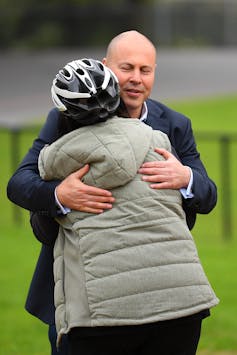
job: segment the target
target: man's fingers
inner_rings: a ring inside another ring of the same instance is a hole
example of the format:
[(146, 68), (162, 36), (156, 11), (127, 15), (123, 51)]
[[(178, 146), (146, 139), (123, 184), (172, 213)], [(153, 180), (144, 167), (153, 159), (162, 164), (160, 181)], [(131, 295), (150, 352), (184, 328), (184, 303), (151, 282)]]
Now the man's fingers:
[(85, 212), (92, 213), (96, 213), (98, 214), (104, 212), (104, 210), (112, 209), (113, 205), (108, 203), (94, 203), (96, 202), (89, 203), (89, 202), (84, 206), (77, 206), (80, 207), (80, 211)]
[(157, 176), (161, 175), (162, 171), (162, 166), (156, 167), (158, 166), (150, 166), (152, 167), (148, 167), (140, 168), (138, 172), (141, 174), (148, 175), (153, 175)]
[(113, 207), (113, 203), (115, 199), (112, 197), (106, 197), (91, 195), (86, 195), (78, 199), (74, 199), (73, 204), (73, 209), (78, 210), (82, 212), (95, 213), (101, 213), (105, 210), (111, 209)]
[[(92, 186), (84, 184), (81, 180), (84, 176), (89, 170), (90, 169), (89, 164), (87, 164), (71, 175), (74, 175), (74, 178), (80, 180), (79, 184), (78, 186), (74, 185), (75, 189), (78, 189), (78, 192), (81, 194), (85, 194), (95, 196), (104, 196), (108, 197), (113, 195), (112, 194), (110, 191)], [(110, 201), (113, 202), (114, 200), (114, 199)]]
[(81, 169), (80, 169), (74, 173), (75, 177), (81, 180), (81, 177), (82, 179), (84, 175), (88, 172), (90, 167), (89, 168), (89, 164), (84, 165)]
[(153, 189), (172, 189), (171, 185), (169, 184), (171, 183), (165, 182), (162, 183), (150, 184), (150, 187)]
[[(111, 195), (111, 192), (106, 190), (104, 190), (97, 188), (92, 188), (88, 187), (88, 191), (83, 193), (78, 193), (78, 196), (75, 197), (79, 198), (77, 199), (84, 202), (84, 200), (88, 204), (99, 203), (97, 204), (106, 203), (112, 203), (116, 200), (115, 199), (112, 195), (106, 196), (104, 192), (109, 192)], [(93, 192), (91, 193), (90, 194), (90, 189)], [(74, 193), (77, 195), (77, 192)], [(89, 194), (88, 192), (89, 190)]]
[(153, 167), (160, 168), (164, 167), (164, 162), (169, 159), (173, 157), (173, 154), (169, 152), (165, 149), (161, 148), (155, 148), (154, 151), (159, 154), (162, 155), (165, 160), (160, 161), (160, 160), (153, 161), (149, 162), (146, 162), (142, 164), (141, 168), (151, 168)]
[(90, 198), (91, 196), (92, 200), (94, 196), (97, 201), (101, 198), (101, 201), (104, 202), (108, 201), (108, 198), (112, 203), (114, 200), (113, 196), (112, 198), (112, 193), (108, 190), (106, 190), (99, 188), (87, 185), (84, 184), (80, 191), (78, 191), (81, 195), (82, 193), (82, 192), (87, 195), (88, 195), (87, 198)]
[(167, 178), (157, 175), (156, 175), (150, 174), (152, 175), (146, 175), (142, 176), (142, 180), (148, 182), (154, 182), (159, 183), (163, 181), (167, 180)]
[(171, 153), (165, 149), (163, 148), (155, 148), (154, 151), (159, 154), (163, 156), (165, 159), (166, 160), (172, 156), (172, 153)]

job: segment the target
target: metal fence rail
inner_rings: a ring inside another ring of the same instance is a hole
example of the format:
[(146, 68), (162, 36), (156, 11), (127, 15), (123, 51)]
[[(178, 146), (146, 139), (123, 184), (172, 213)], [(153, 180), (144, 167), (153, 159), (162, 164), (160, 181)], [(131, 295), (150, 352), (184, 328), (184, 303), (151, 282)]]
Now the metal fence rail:
[[(197, 141), (211, 142), (217, 142), (219, 146), (219, 163), (218, 165), (220, 173), (220, 187), (222, 204), (221, 205), (222, 212), (221, 214), (222, 218), (221, 225), (224, 238), (229, 240), (233, 235), (233, 216), (232, 205), (231, 182), (231, 159), (230, 148), (232, 143), (237, 141), (237, 132), (230, 133), (208, 132), (196, 132), (195, 135)], [(35, 122), (28, 122), (24, 121), (16, 124), (3, 122), (0, 122), (0, 130), (7, 131), (10, 135), (10, 155), (12, 172), (14, 172), (18, 165), (20, 159), (19, 155), (20, 149), (20, 135), (23, 133), (37, 133), (39, 130), (39, 123)], [(21, 222), (21, 215), (20, 208), (13, 204), (13, 216), (14, 222), (19, 223)]]
[[(0, 130), (4, 132), (4, 131), (8, 133), (10, 138), (10, 163), (12, 174), (16, 169), (20, 161), (20, 137), (23, 132), (34, 133), (36, 134), (39, 131), (40, 125), (37, 121), (21, 120), (14, 121), (0, 120)], [(21, 208), (14, 204), (12, 204), (13, 216), (13, 221), (16, 223), (21, 223)]]
[(233, 132), (233, 133), (204, 132), (199, 132), (195, 134), (196, 139), (206, 141), (213, 141), (218, 142), (219, 146), (219, 160), (220, 182), (220, 186), (222, 205), (221, 203), (222, 213), (222, 234), (226, 239), (230, 239), (233, 234), (233, 216), (232, 205), (231, 182), (231, 158), (230, 149), (232, 142), (237, 142), (237, 133)]

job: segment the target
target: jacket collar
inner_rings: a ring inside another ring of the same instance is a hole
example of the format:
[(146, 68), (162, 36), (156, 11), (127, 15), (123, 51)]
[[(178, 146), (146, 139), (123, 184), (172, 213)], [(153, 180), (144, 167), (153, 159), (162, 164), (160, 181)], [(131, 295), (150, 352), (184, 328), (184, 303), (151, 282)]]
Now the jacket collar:
[(147, 119), (143, 122), (150, 126), (155, 130), (160, 130), (168, 135), (169, 131), (169, 123), (167, 118), (165, 115), (164, 111), (159, 103), (155, 101), (148, 99), (146, 102), (147, 107), (148, 111)]

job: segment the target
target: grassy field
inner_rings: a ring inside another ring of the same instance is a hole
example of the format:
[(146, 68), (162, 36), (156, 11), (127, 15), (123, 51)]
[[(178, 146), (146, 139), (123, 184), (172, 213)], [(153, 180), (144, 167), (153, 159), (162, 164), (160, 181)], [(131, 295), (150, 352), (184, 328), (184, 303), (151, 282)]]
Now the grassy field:
[[(1, 289), (0, 296), (0, 312), (1, 316), (0, 335), (0, 355), (49, 355), (49, 348), (47, 338), (47, 326), (28, 314), (24, 309), (24, 304), (28, 288), (38, 255), (40, 246), (33, 237), (28, 222), (28, 212), (14, 209), (12, 204), (7, 200), (5, 191), (7, 182), (12, 172), (10, 161), (10, 138), (7, 132), (0, 132), (1, 161), (0, 178), (0, 205), (1, 209), (0, 220), (1, 225), (0, 246), (0, 265), (1, 269), (0, 278)], [(212, 213), (207, 216), (199, 216), (193, 232), (198, 248), (200, 257), (210, 281), (220, 300), (220, 304), (212, 310), (212, 316), (205, 320), (198, 354), (207, 355), (218, 353), (222, 355), (237, 354), (237, 339), (236, 335), (237, 325), (237, 279), (236, 275), (237, 265), (237, 254), (236, 250), (237, 244), (236, 222), (233, 217), (233, 234), (228, 236), (223, 229), (222, 216), (224, 210), (221, 181), (222, 169), (220, 165), (220, 155), (221, 147), (219, 143), (212, 140), (197, 139), (198, 149), (211, 177), (217, 183), (219, 195), (218, 205)], [(193, 128), (198, 138), (198, 132), (237, 133), (237, 94), (236, 96), (184, 102), (166, 102), (173, 108), (192, 118)], [(236, 196), (236, 179), (237, 171), (235, 155), (237, 142), (233, 142), (230, 147), (231, 163), (232, 170), (230, 187), (232, 196)], [(19, 157), (23, 156), (30, 145), (35, 134), (29, 133), (21, 134)], [(237, 215), (237, 203), (233, 197), (231, 204), (233, 216)], [(14, 219), (15, 212), (21, 220), (17, 223)]]

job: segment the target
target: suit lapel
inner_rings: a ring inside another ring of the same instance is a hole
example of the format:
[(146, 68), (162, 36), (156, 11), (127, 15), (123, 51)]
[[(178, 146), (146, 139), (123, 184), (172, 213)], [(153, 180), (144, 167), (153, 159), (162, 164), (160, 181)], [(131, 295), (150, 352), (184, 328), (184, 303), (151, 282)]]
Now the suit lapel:
[(150, 100), (147, 100), (148, 116), (145, 122), (146, 124), (150, 126), (155, 130), (160, 130), (165, 133), (168, 134), (169, 134), (169, 123), (165, 115), (163, 110), (159, 105), (158, 103)]

